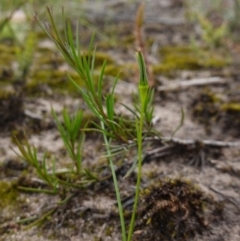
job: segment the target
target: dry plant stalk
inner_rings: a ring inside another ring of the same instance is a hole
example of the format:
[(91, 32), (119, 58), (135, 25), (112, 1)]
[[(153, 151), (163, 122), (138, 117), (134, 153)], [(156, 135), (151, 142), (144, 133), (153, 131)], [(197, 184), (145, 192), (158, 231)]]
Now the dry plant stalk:
[(135, 37), (137, 50), (142, 52), (143, 56), (145, 60), (146, 68), (148, 76), (149, 82), (149, 86), (152, 87), (153, 87), (155, 83), (151, 66), (150, 66), (146, 52), (146, 50), (143, 35), (144, 9), (144, 3), (141, 3), (137, 11), (135, 21)]

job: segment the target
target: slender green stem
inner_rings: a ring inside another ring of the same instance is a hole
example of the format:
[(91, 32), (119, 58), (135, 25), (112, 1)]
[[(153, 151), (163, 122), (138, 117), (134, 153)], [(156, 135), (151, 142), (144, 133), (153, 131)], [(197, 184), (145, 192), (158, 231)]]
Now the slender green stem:
[[(111, 158), (111, 151), (109, 147), (109, 142), (106, 135), (105, 135), (103, 131), (103, 133), (104, 141), (106, 146), (108, 157), (109, 155), (108, 161), (109, 159), (109, 163), (111, 170), (111, 171), (113, 178), (114, 186), (116, 194), (117, 201), (118, 205), (118, 209), (120, 218), (122, 234), (122, 240), (125, 241), (127, 240), (126, 237), (125, 223), (123, 210), (121, 200), (118, 184), (118, 183), (115, 171), (113, 162)], [(101, 126), (104, 131), (105, 127), (103, 121), (101, 121)]]
[(145, 111), (146, 107), (150, 100), (149, 97), (150, 97), (149, 92), (149, 88), (146, 68), (143, 56), (141, 52), (141, 51), (136, 52), (140, 73), (140, 79), (138, 87), (139, 94), (140, 108), (140, 119), (136, 119), (137, 140), (138, 150), (138, 168), (137, 179), (135, 195), (134, 203), (133, 207), (131, 220), (129, 228), (128, 237), (127, 241), (131, 241), (132, 239), (133, 232), (138, 203), (139, 197), (140, 187), (142, 172), (142, 141), (143, 125), (145, 117)]
[(144, 113), (144, 108), (145, 107), (141, 106), (141, 114), (139, 122), (138, 120), (136, 121), (137, 135), (138, 153), (138, 172), (137, 177), (136, 190), (135, 194), (134, 203), (131, 220), (128, 235), (128, 237), (127, 241), (131, 241), (134, 227), (136, 214), (137, 210), (138, 201), (139, 199), (140, 185), (142, 173), (142, 133), (143, 129)]
[(43, 221), (51, 216), (57, 209), (57, 207), (52, 208), (51, 210), (44, 214), (38, 219), (24, 228), (26, 230), (27, 230), (35, 226), (40, 225), (41, 225)]

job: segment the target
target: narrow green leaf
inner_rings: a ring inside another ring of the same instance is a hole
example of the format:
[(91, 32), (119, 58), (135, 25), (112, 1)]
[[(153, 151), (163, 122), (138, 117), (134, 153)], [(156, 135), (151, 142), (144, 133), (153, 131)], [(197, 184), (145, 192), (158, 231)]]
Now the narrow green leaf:
[(125, 179), (125, 178), (129, 177), (130, 174), (135, 170), (137, 166), (138, 161), (137, 157), (136, 159), (135, 157), (131, 167), (127, 172), (123, 178)]
[(51, 194), (57, 194), (58, 190), (50, 190), (46, 189), (32, 188), (20, 186), (16, 187), (20, 190), (30, 192), (42, 193)]
[(113, 121), (114, 117), (114, 97), (112, 95), (108, 94), (106, 97), (106, 101), (107, 115), (109, 120)]
[(140, 77), (139, 77), (140, 79), (139, 86), (143, 87), (147, 87), (149, 86), (148, 83), (147, 73), (145, 63), (142, 52), (140, 51), (139, 50), (136, 54), (139, 67), (140, 73)]
[(98, 181), (99, 179), (96, 174), (92, 172), (86, 168), (84, 170), (87, 176), (94, 180)]
[(132, 109), (128, 106), (124, 104), (121, 103), (121, 105), (122, 105), (128, 110), (138, 119), (140, 118), (138, 114)]
[(115, 78), (114, 83), (112, 88), (111, 95), (114, 96), (114, 94), (115, 88), (118, 82), (120, 73), (120, 71)]
[[(92, 66), (91, 65), (91, 53), (93, 49), (93, 46), (95, 38), (95, 32), (92, 33), (94, 34), (92, 34), (89, 46), (88, 51), (89, 55), (88, 60), (88, 66)], [(93, 64), (94, 64), (94, 60), (92, 63)]]
[(175, 135), (178, 130), (182, 127), (184, 123), (185, 115), (183, 108), (181, 106), (181, 119), (179, 124), (175, 130), (173, 132), (171, 136), (171, 138)]
[(101, 106), (102, 104), (102, 96), (103, 82), (103, 78), (105, 70), (106, 65), (106, 61), (105, 60), (102, 66), (98, 82), (98, 88), (97, 86), (98, 90), (97, 92), (98, 94), (98, 101)]

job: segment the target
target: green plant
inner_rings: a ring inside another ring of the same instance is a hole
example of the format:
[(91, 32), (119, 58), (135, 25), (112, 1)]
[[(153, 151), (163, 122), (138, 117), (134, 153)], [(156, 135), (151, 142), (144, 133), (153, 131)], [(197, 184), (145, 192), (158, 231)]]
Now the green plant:
[(56, 194), (58, 190), (59, 184), (55, 175), (56, 170), (55, 165), (55, 160), (53, 160), (52, 165), (53, 163), (51, 175), (49, 169), (47, 165), (47, 158), (48, 156), (46, 152), (44, 154), (42, 159), (40, 161), (40, 158), (38, 157), (36, 148), (32, 147), (27, 140), (25, 142), (23, 146), (17, 139), (15, 141), (18, 147), (21, 154), (17, 154), (20, 158), (24, 160), (28, 163), (36, 170), (38, 177), (42, 179), (50, 188), (51, 189), (43, 189), (39, 190), (34, 188), (31, 188), (19, 187), (20, 189), (28, 191), (43, 192), (45, 193)]
[(73, 161), (76, 168), (77, 175), (81, 175), (82, 171), (82, 156), (81, 154), (82, 144), (84, 140), (84, 133), (80, 131), (81, 125), (82, 123), (83, 113), (82, 111), (78, 111), (75, 115), (76, 116), (70, 117), (70, 116), (66, 109), (64, 109), (62, 114), (63, 116), (63, 124), (61, 123), (53, 109), (52, 112), (55, 120), (57, 124), (58, 129), (60, 133), (66, 149), (69, 155)]
[(0, 8), (1, 17), (0, 18), (0, 34), (6, 26), (7, 26), (13, 15), (15, 11), (19, 9), (24, 3), (25, 2), (21, 0), (13, 1), (9, 1), (11, 2), (5, 0), (1, 1)]
[(147, 108), (152, 99), (152, 92), (149, 86), (148, 81), (146, 68), (142, 53), (138, 51), (137, 56), (137, 58), (139, 67), (140, 75), (140, 79), (138, 87), (138, 91), (140, 104), (140, 118), (136, 120), (137, 137), (138, 155), (138, 172), (137, 179), (135, 196), (133, 209), (131, 221), (128, 234), (128, 241), (132, 240), (132, 236), (137, 208), (139, 196), (140, 187), (140, 183), (142, 174), (141, 169), (142, 171), (142, 157), (143, 153), (142, 146), (143, 136), (142, 138), (143, 131), (143, 127), (144, 121), (145, 119), (149, 121), (149, 117), (152, 117), (152, 113), (153, 111), (151, 108), (150, 110)]
[[(200, 36), (207, 48), (213, 48), (211, 49), (221, 46), (222, 40), (228, 36), (230, 32), (230, 24), (234, 10), (229, 4), (221, 0), (211, 1), (205, 1), (187, 0), (185, 3), (187, 11), (186, 10), (186, 15), (188, 19), (191, 23), (197, 24), (200, 28)], [(194, 41), (194, 39), (191, 40)]]
[[(134, 116), (130, 119), (115, 113), (115, 96), (114, 92), (118, 79), (118, 75), (115, 79), (111, 91), (104, 93), (104, 73), (106, 62), (104, 60), (97, 83), (94, 77), (95, 70), (94, 67), (96, 50), (93, 48), (94, 36), (92, 38), (88, 50), (83, 51), (80, 47), (79, 40), (78, 25), (75, 32), (76, 40), (74, 42), (74, 34), (69, 20), (65, 20), (64, 12), (63, 11), (64, 29), (64, 36), (61, 36), (53, 18), (52, 10), (46, 7), (50, 18), (51, 28), (46, 26), (36, 17), (35, 18), (39, 25), (56, 45), (63, 55), (66, 60), (76, 71), (84, 83), (84, 87), (80, 86), (68, 75), (69, 79), (80, 93), (88, 107), (100, 122), (94, 124), (95, 128), (90, 128), (82, 124), (83, 114), (80, 110), (71, 117), (65, 108), (62, 115), (63, 122), (59, 119), (54, 111), (52, 112), (65, 147), (74, 164), (74, 168), (70, 169), (65, 180), (58, 178), (58, 172), (55, 166), (55, 159), (53, 162), (53, 167), (51, 172), (49, 172), (46, 163), (46, 159), (47, 155), (45, 154), (41, 165), (36, 153), (36, 149), (26, 142), (26, 147), (16, 140), (20, 153), (20, 157), (25, 160), (36, 169), (39, 177), (45, 181), (51, 188), (54, 193), (59, 192), (64, 188), (65, 192), (69, 186), (79, 188), (83, 187), (92, 182), (101, 180), (94, 174), (82, 166), (82, 147), (84, 139), (84, 131), (99, 131), (103, 136), (107, 153), (108, 163), (111, 170), (117, 200), (122, 232), (122, 241), (128, 241), (132, 240), (135, 219), (138, 203), (142, 173), (143, 147), (143, 139), (152, 133), (152, 126), (153, 108), (152, 104), (154, 91), (149, 87), (146, 68), (143, 56), (140, 50), (136, 53), (140, 75), (140, 79), (138, 87), (138, 92), (139, 104), (135, 105), (135, 109), (128, 108)], [(125, 148), (135, 144), (137, 147), (137, 162), (133, 164), (132, 170), (137, 166), (138, 170), (137, 177), (136, 190), (131, 220), (128, 232), (126, 232), (126, 225), (121, 200), (118, 182), (112, 157), (116, 151), (112, 146), (113, 141), (118, 144), (117, 150), (121, 151), (121, 145)], [(74, 184), (77, 179), (78, 185)]]
[[(37, 36), (36, 32), (34, 28), (36, 23), (32, 21), (32, 16), (30, 16), (29, 11), (24, 7), (31, 7), (33, 4), (29, 1), (18, 0), (16, 1), (10, 1), (3, 0), (0, 4), (1, 17), (0, 18), (0, 39), (9, 38), (12, 40), (14, 48), (15, 48), (16, 60), (18, 67), (14, 73), (14, 76), (17, 81), (21, 80), (25, 81), (30, 69), (31, 65), (33, 61), (33, 56), (37, 42)], [(13, 15), (20, 7), (24, 14), (24, 18), (19, 20), (19, 19), (16, 20), (12, 19)], [(29, 21), (25, 21), (25, 17), (27, 20)]]
[(214, 27), (214, 26), (207, 18), (200, 14), (197, 14), (197, 20), (201, 26), (202, 32), (201, 36), (204, 42), (205, 43), (211, 48), (215, 48), (220, 46), (222, 39), (227, 36), (228, 32), (228, 26), (226, 22), (224, 22), (218, 27)]
[(195, 13), (199, 13), (200, 15), (207, 16), (213, 16), (213, 18), (217, 17), (219, 19), (223, 20), (223, 22), (226, 22), (231, 30), (234, 30), (235, 27), (239, 27), (240, 4), (239, 0), (228, 1), (220, 0), (211, 1), (205, 0), (200, 1), (196, 0), (186, 0), (184, 2), (187, 8), (187, 16), (191, 18)]

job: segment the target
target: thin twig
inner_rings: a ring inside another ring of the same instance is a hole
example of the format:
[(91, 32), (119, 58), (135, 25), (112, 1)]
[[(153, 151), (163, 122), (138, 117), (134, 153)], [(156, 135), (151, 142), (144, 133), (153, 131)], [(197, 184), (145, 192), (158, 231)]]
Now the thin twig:
[(232, 204), (238, 209), (238, 210), (240, 214), (240, 205), (235, 201), (237, 200), (233, 200), (233, 198), (226, 195), (217, 190), (210, 186), (208, 186), (209, 189), (214, 192), (223, 197), (224, 197), (224, 199), (228, 201)]
[(184, 81), (181, 81), (177, 83), (172, 84), (165, 86), (160, 86), (158, 87), (158, 91), (173, 91), (178, 90), (185, 89), (189, 87), (196, 86), (200, 86), (218, 84), (225, 84), (229, 81), (226, 79), (224, 79), (220, 77), (211, 77), (207, 78), (201, 78)]
[(169, 136), (164, 137), (154, 136), (155, 137), (150, 137), (144, 138), (144, 141), (154, 141), (169, 142), (184, 145), (196, 145), (200, 143), (201, 144), (206, 146), (217, 147), (221, 148), (224, 147), (240, 147), (240, 142), (228, 142), (213, 140), (199, 140), (187, 139), (173, 138)]

